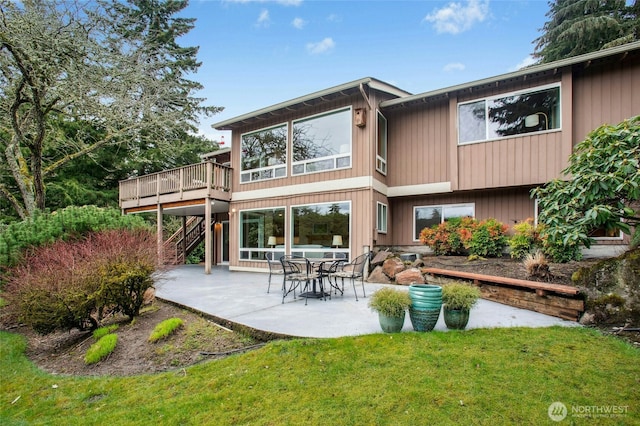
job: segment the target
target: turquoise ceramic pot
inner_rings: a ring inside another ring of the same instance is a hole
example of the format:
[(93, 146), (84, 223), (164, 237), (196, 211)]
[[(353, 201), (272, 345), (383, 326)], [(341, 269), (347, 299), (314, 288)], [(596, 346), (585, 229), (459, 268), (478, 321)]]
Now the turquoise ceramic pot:
[(465, 329), (469, 320), (470, 310), (456, 310), (447, 308), (446, 305), (443, 308), (443, 315), (446, 326), (450, 329), (454, 329), (459, 330)]

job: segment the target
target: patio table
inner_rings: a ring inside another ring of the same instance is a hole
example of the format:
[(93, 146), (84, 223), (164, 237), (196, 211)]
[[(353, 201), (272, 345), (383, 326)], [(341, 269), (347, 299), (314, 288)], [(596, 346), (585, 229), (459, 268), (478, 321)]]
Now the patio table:
[[(333, 265), (337, 263), (343, 262), (347, 259), (339, 258), (307, 258), (307, 259), (314, 269), (318, 271), (319, 280), (323, 280), (326, 276), (330, 287), (332, 287), (329, 279), (328, 278), (328, 273)], [(302, 294), (301, 296), (304, 297), (321, 298), (326, 296), (328, 294), (323, 290), (317, 292), (316, 281), (314, 278), (312, 286), (312, 290)], [(325, 264), (330, 263), (332, 264), (328, 267), (330, 268), (325, 268)], [(330, 289), (328, 293), (330, 295), (331, 291)]]

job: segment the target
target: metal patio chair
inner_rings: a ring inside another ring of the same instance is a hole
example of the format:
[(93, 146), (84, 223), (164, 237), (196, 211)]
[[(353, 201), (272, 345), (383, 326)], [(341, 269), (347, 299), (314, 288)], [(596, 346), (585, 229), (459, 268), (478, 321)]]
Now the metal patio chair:
[[(334, 279), (334, 287), (344, 293), (344, 280), (347, 279), (351, 280), (353, 287), (356, 299), (358, 302), (357, 290), (356, 292), (355, 282), (358, 278), (361, 281), (363, 293), (363, 297), (366, 297), (364, 285), (364, 269), (370, 258), (370, 252), (357, 256), (353, 261), (337, 263), (336, 266), (335, 271), (329, 273), (329, 279)], [(338, 286), (337, 279), (341, 278), (341, 287)]]
[(271, 281), (272, 275), (283, 275), (284, 273), (282, 266), (282, 263), (278, 260), (274, 260), (274, 252), (266, 252), (265, 255), (265, 259), (267, 260), (269, 269), (268, 286), (267, 294), (270, 292)]

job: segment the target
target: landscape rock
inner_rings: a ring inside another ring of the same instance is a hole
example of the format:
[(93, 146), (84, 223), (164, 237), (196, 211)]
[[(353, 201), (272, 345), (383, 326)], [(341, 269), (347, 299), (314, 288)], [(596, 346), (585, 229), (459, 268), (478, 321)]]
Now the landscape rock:
[(369, 275), (367, 280), (368, 282), (386, 284), (390, 284), (394, 282), (383, 272), (382, 266), (378, 266), (377, 265)]
[(410, 268), (396, 274), (395, 278), (396, 284), (402, 285), (419, 284), (424, 284), (425, 280), (419, 268)]
[(405, 267), (404, 263), (397, 257), (392, 257), (385, 260), (382, 266), (384, 272), (391, 280), (395, 279), (396, 274), (403, 271)]

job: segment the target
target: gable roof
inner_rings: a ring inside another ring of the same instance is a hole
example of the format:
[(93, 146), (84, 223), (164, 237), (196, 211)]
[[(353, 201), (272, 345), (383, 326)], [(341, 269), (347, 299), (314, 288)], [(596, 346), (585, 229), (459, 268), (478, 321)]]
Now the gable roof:
[(410, 93), (382, 81), (369, 77), (364, 78), (326, 89), (293, 99), (213, 124), (212, 127), (218, 130), (232, 130), (237, 127), (262, 121), (268, 119), (307, 107), (316, 105), (323, 102), (332, 101), (340, 98), (352, 96), (357, 93), (364, 93), (364, 86), (399, 97), (411, 95)]
[(511, 83), (517, 81), (523, 81), (531, 77), (539, 77), (555, 73), (562, 68), (582, 64), (589, 65), (593, 63), (608, 61), (613, 57), (619, 55), (625, 57), (631, 52), (640, 51), (640, 41), (622, 45), (553, 62), (527, 67), (513, 72), (471, 82), (405, 97), (381, 102), (380, 108), (387, 110), (414, 106), (435, 100), (448, 98), (452, 94), (464, 91), (475, 91), (490, 86), (495, 86), (504, 83)]

